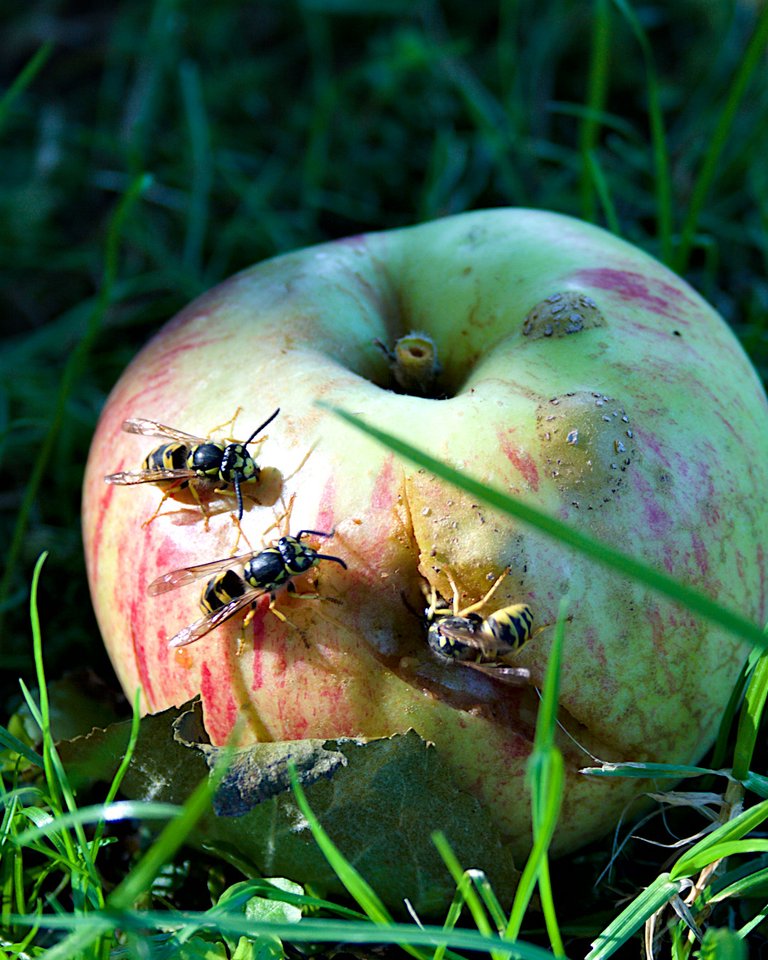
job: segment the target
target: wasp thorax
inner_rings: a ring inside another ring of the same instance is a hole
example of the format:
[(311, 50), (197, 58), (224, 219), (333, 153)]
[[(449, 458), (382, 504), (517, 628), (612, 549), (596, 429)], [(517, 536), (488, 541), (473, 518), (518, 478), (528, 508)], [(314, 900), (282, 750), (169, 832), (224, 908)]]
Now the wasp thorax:
[(223, 445), (212, 442), (207, 442), (199, 445), (191, 451), (187, 459), (187, 466), (199, 476), (208, 476), (213, 477), (219, 475), (224, 451)]

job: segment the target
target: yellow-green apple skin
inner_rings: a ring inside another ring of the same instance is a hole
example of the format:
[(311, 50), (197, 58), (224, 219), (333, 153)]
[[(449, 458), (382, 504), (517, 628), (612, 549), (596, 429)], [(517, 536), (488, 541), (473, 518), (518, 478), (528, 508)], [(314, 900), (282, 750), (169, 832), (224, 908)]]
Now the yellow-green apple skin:
[[(342, 407), (491, 486), (507, 492), (707, 594), (759, 624), (766, 618), (768, 415), (765, 394), (741, 347), (724, 322), (689, 286), (645, 253), (591, 225), (544, 211), (504, 209), (469, 213), (404, 229), (358, 236), (280, 256), (242, 272), (197, 299), (164, 327), (130, 364), (106, 403), (92, 446), (84, 488), (84, 539), (93, 600), (105, 643), (127, 695), (141, 688), (144, 709), (152, 713), (201, 693), (210, 738), (221, 744), (240, 720), (242, 741), (385, 736), (412, 728), (437, 746), (448, 776), (487, 805), (491, 823), (518, 857), (530, 847), (529, 799), (524, 777), (553, 630), (542, 630), (519, 652), (518, 663), (530, 670), (531, 684), (512, 688), (464, 666), (437, 663), (428, 652), (422, 615), (427, 582), (450, 600), (449, 572), (459, 587), (462, 607), (478, 600), (504, 568), (511, 569), (490, 606), (528, 602), (539, 625), (554, 621), (563, 596), (570, 602), (559, 700), (567, 786), (555, 847), (561, 852), (610, 830), (638, 789), (637, 781), (589, 778), (577, 772), (595, 759), (693, 763), (711, 743), (747, 649), (726, 632), (394, 457), (316, 403)], [(327, 561), (296, 581), (299, 590), (315, 589), (341, 603), (277, 596), (289, 626), (268, 612), (265, 597), (243, 635), (241, 614), (189, 646), (169, 650), (168, 639), (201, 616), (198, 604), (204, 580), (152, 598), (146, 585), (171, 570), (258, 549), (277, 536), (282, 505), (293, 505), (281, 528), (333, 531), (332, 539), (306, 541), (347, 561), (348, 569)], [(232, 497), (205, 521), (198, 506), (167, 499), (154, 520), (162, 492), (156, 485), (108, 486), (104, 475), (138, 468), (156, 441), (122, 431), (124, 419), (146, 417), (203, 437), (241, 408), (232, 433), (242, 440), (278, 406), (281, 412), (252, 450), (264, 470), (263, 488), (249, 486), (239, 543)], [(446, 397), (434, 399), (393, 393), (385, 345), (414, 329), (430, 335), (436, 343)]]

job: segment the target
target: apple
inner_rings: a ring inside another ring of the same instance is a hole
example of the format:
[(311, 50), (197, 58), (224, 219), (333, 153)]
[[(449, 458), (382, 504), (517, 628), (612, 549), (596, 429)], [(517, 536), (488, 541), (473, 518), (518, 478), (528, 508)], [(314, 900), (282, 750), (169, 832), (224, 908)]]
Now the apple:
[[(479, 600), (507, 568), (485, 615), (513, 603), (528, 603), (539, 626), (555, 621), (561, 597), (570, 598), (559, 705), (567, 788), (554, 850), (563, 852), (607, 832), (640, 789), (636, 781), (589, 778), (577, 772), (594, 759), (691, 763), (710, 745), (747, 648), (725, 632), (400, 460), (316, 402), (344, 408), (465, 472), (637, 557), (761, 623), (766, 619), (768, 408), (761, 384), (729, 327), (688, 285), (646, 253), (596, 227), (561, 215), (520, 208), (472, 212), (402, 229), (351, 237), (276, 257), (237, 274), (199, 298), (168, 323), (136, 357), (110, 394), (94, 437), (84, 483), (84, 541), (94, 606), (116, 672), (129, 697), (140, 687), (144, 711), (156, 712), (200, 693), (208, 734), (222, 744), (239, 721), (241, 743), (348, 737), (382, 738), (412, 728), (435, 745), (448, 774), (488, 809), (490, 822), (518, 858), (531, 848), (529, 799), (524, 777), (553, 630), (538, 630), (513, 661), (529, 672), (529, 682), (513, 685), (431, 655), (423, 615), (429, 589), (450, 603), (455, 582), (462, 609)], [(150, 597), (147, 584), (170, 571), (261, 549), (279, 535), (301, 529), (333, 534), (302, 541), (347, 563), (321, 562), (295, 581), (298, 592), (318, 592), (325, 601), (278, 593), (273, 615), (264, 596), (245, 629), (241, 612), (190, 645), (169, 649), (169, 640), (198, 618), (202, 580)], [(238, 530), (233, 491), (162, 501), (162, 484), (106, 485), (104, 475), (135, 470), (158, 442), (122, 430), (128, 418), (149, 418), (203, 438), (240, 412), (225, 434), (245, 438), (278, 407), (280, 413), (249, 449), (265, 473), (244, 489), (244, 514)], [(434, 346), (435, 388), (397, 392), (395, 343), (408, 334)]]

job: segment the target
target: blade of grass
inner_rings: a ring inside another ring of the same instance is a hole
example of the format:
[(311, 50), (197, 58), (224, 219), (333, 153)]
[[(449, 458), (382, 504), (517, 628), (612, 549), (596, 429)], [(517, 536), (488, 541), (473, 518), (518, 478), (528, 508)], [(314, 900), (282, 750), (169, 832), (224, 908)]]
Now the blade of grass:
[(678, 272), (683, 273), (687, 268), (700, 216), (705, 200), (714, 180), (720, 157), (728, 141), (731, 128), (747, 87), (764, 54), (768, 39), (768, 7), (764, 7), (734, 79), (712, 135), (708, 139), (708, 147), (700, 170), (694, 185), (681, 231), (681, 237), (675, 263)]
[(627, 22), (636, 38), (641, 49), (645, 68), (649, 117), (653, 153), (657, 220), (661, 257), (664, 263), (671, 266), (673, 261), (672, 236), (672, 193), (668, 154), (658, 79), (651, 45), (645, 32), (628, 0), (612, 0)]
[(564, 950), (556, 920), (547, 864), (547, 854), (559, 815), (564, 787), (564, 768), (562, 755), (554, 742), (557, 723), (557, 710), (562, 649), (567, 602), (563, 600), (561, 605), (549, 658), (536, 725), (533, 747), (527, 766), (526, 777), (531, 793), (533, 836), (533, 847), (520, 879), (505, 932), (505, 939), (517, 940), (535, 885), (539, 884), (545, 921), (555, 956), (564, 956)]
[(318, 402), (319, 406), (332, 412), (358, 430), (377, 440), (392, 451), (495, 508), (528, 524), (559, 541), (564, 545), (640, 583), (722, 627), (730, 633), (748, 641), (757, 647), (768, 650), (768, 637), (762, 628), (744, 618), (739, 612), (723, 607), (705, 595), (636, 559), (567, 525), (525, 502), (493, 488), (451, 468), (391, 434), (367, 423), (358, 417), (338, 407)]
[(765, 799), (768, 799), (768, 777), (748, 771), (742, 781), (745, 788), (746, 789)]
[(637, 762), (625, 762), (623, 763), (604, 763), (599, 767), (588, 767), (580, 769), (580, 773), (597, 776), (608, 777), (671, 779), (677, 780), (708, 775), (729, 776), (729, 772), (694, 766)]
[(389, 912), (373, 889), (354, 867), (341, 855), (317, 819), (306, 800), (306, 796), (299, 782), (295, 767), (291, 764), (289, 768), (291, 783), (298, 807), (309, 825), (316, 842), (336, 874), (352, 897), (371, 920), (377, 924), (388, 925), (393, 922)]
[(724, 846), (743, 837), (768, 819), (768, 801), (762, 801), (729, 821), (703, 838), (681, 857), (669, 873), (673, 880), (692, 875), (698, 872), (702, 859), (711, 862), (718, 858), (713, 853), (714, 848)]
[(59, 814), (45, 824), (33, 827), (15, 836), (13, 840), (16, 845), (22, 847), (30, 844), (42, 837), (49, 837), (77, 824), (102, 823), (120, 821), (128, 819), (167, 819), (177, 816), (181, 811), (181, 807), (171, 804), (141, 801), (120, 801), (111, 803), (104, 803), (88, 806), (66, 814)]
[(753, 649), (745, 662), (735, 683), (725, 710), (722, 715), (715, 744), (713, 748), (711, 763), (713, 768), (718, 769), (723, 766), (731, 749), (731, 740), (730, 736), (733, 722), (743, 698), (750, 676), (761, 656), (760, 651)]
[[(492, 936), (494, 932), (492, 925), (489, 921), (483, 901), (473, 883), (473, 875), (475, 871), (463, 869), (444, 834), (436, 830), (431, 838), (450, 873), (456, 885), (457, 899), (466, 903), (477, 929), (486, 936)], [(499, 960), (499, 956), (496, 952), (491, 951), (492, 960)]]
[(11, 84), (0, 99), (0, 134), (7, 119), (13, 104), (23, 92), (34, 80), (49, 58), (54, 48), (53, 43), (49, 41), (43, 44), (30, 59)]
[[(76, 801), (53, 740), (50, 718), (50, 707), (43, 661), (42, 640), (37, 600), (39, 581), (47, 553), (43, 552), (38, 559), (33, 574), (30, 595), (30, 618), (33, 641), (33, 651), (40, 701), (39, 709), (22, 681), (21, 685), (30, 710), (42, 733), (44, 771), (51, 802), (58, 816), (63, 816), (64, 805), (72, 815), (77, 812)], [(75, 884), (74, 877), (80, 878), (80, 872), (73, 872), (73, 892), (82, 897), (83, 904), (90, 903), (97, 908), (103, 906), (102, 886), (93, 861), (91, 848), (81, 824), (74, 820), (73, 824), (77, 843), (77, 848), (71, 841), (68, 831), (62, 832), (62, 840), (72, 864), (82, 863), (84, 868), (82, 883)]]
[[(109, 805), (114, 802), (121, 783), (129, 767), (134, 754), (139, 735), (141, 718), (140, 709), (141, 689), (137, 688), (134, 698), (131, 728), (125, 751), (119, 766), (111, 783), (104, 802)], [(104, 822), (97, 826), (94, 836), (94, 860), (98, 852), (103, 834)]]
[(585, 154), (586, 167), (599, 197), (608, 228), (616, 236), (621, 236), (621, 229), (617, 213), (604, 172), (595, 151), (591, 150)]
[(6, 748), (22, 757), (35, 766), (39, 767), (43, 767), (43, 758), (35, 750), (13, 735), (4, 727), (0, 726), (0, 743)]
[(682, 888), (682, 881), (673, 881), (668, 874), (663, 873), (653, 880), (640, 895), (611, 922), (591, 944), (592, 948), (584, 960), (605, 960), (616, 952), (635, 935), (651, 916), (666, 905)]
[[(124, 929), (135, 929), (146, 935), (146, 930), (212, 930), (224, 934), (241, 935), (255, 938), (265, 936), (303, 943), (394, 944), (406, 950), (409, 945), (470, 950), (487, 953), (494, 949), (505, 957), (514, 957), (523, 960), (552, 960), (552, 954), (543, 948), (522, 942), (511, 944), (502, 941), (497, 937), (487, 937), (475, 930), (457, 929), (447, 931), (440, 927), (425, 925), (420, 926), (396, 923), (383, 927), (372, 922), (331, 920), (306, 918), (299, 923), (254, 921), (247, 919), (240, 913), (229, 915), (218, 912), (212, 917), (210, 912), (148, 911), (126, 911), (94, 913), (85, 918), (68, 915), (46, 915), (33, 918), (27, 915), (11, 915), (11, 921), (26, 926), (37, 923), (50, 929), (69, 930), (87, 922), (94, 928), (83, 933), (92, 938), (117, 925)], [(75, 941), (69, 937), (45, 953), (45, 960), (60, 960), (76, 956), (61, 949)], [(420, 956), (432, 956), (425, 951), (419, 951)]]
[(731, 856), (768, 852), (768, 840), (754, 839), (738, 840), (717, 843), (695, 855), (687, 854), (685, 858), (685, 874), (677, 870), (677, 864), (673, 871), (677, 876), (686, 875), (692, 875), (699, 872), (716, 861), (725, 859)]
[[(593, 0), (592, 39), (587, 87), (586, 106), (579, 133), (579, 144), (582, 160), (581, 183), (581, 199), (582, 217), (593, 223), (596, 217), (595, 190), (601, 194), (600, 184), (595, 174), (597, 168), (595, 154), (600, 132), (600, 118), (605, 108), (608, 86), (610, 55), (610, 10), (607, 0)], [(601, 195), (604, 210), (608, 213), (604, 199)]]
[(554, 955), (560, 957), (564, 956), (564, 948), (558, 925), (551, 886), (547, 853), (559, 816), (564, 790), (564, 766), (562, 756), (555, 744), (561, 666), (568, 602), (564, 597), (560, 603), (557, 622), (550, 652), (534, 738), (534, 744), (527, 771), (531, 785), (534, 839), (536, 844), (542, 838), (542, 852), (538, 870), (538, 884), (545, 923)]
[(759, 661), (750, 679), (740, 713), (736, 741), (734, 749), (733, 774), (736, 779), (743, 780), (747, 775), (751, 765), (768, 691), (768, 656), (762, 656)]
[[(306, 820), (315, 841), (323, 854), (350, 895), (378, 928), (389, 928), (395, 925), (385, 906), (373, 889), (351, 863), (342, 855), (324, 829), (310, 807), (296, 773), (295, 766), (291, 764), (289, 768), (291, 783), (299, 810)], [(418, 960), (429, 960), (424, 953), (405, 943), (402, 948)], [(502, 953), (506, 956), (506, 951), (502, 949)]]
[[(214, 792), (229, 763), (230, 750), (224, 749), (210, 775), (197, 786), (182, 808), (178, 816), (163, 828), (162, 832), (141, 859), (107, 897), (105, 911), (72, 917), (77, 921), (71, 934), (48, 951), (46, 960), (67, 960), (89, 949), (105, 930), (114, 930), (115, 925), (124, 925), (125, 916), (136, 901), (143, 897), (164, 865), (169, 862), (188, 837), (197, 820), (210, 808)], [(41, 926), (46, 926), (51, 918), (39, 918)], [(163, 920), (158, 924), (165, 930), (166, 926)], [(142, 920), (145, 927), (151, 925)]]

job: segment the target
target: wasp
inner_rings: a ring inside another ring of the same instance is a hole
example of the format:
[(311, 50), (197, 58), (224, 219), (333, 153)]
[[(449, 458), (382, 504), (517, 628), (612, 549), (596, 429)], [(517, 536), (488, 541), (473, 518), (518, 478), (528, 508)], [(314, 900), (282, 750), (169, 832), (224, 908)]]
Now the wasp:
[(276, 594), (283, 587), (300, 599), (326, 599), (315, 593), (296, 593), (291, 579), (308, 571), (322, 560), (332, 561), (347, 569), (345, 561), (339, 557), (318, 552), (315, 548), (301, 542), (306, 536), (329, 537), (333, 534), (303, 528), (294, 536), (284, 535), (259, 552), (250, 553), (179, 569), (162, 575), (148, 585), (148, 594), (156, 596), (205, 577), (209, 578), (199, 601), (204, 616), (180, 631), (169, 641), (168, 647), (179, 647), (195, 642), (248, 606), (251, 610), (245, 621), (246, 626), (259, 598), (269, 593), (270, 599), (269, 609), (282, 621), (288, 623), (287, 618), (274, 607)]
[(262, 470), (246, 450), (256, 437), (280, 412), (279, 408), (243, 442), (233, 441), (227, 442), (197, 437), (153, 420), (141, 419), (127, 419), (122, 426), (124, 431), (144, 436), (164, 438), (169, 441), (153, 449), (146, 457), (140, 470), (114, 473), (104, 477), (107, 483), (125, 485), (170, 481), (170, 485), (163, 498), (170, 496), (175, 489), (183, 489), (190, 485), (194, 493), (196, 485), (212, 485), (217, 493), (225, 493), (227, 487), (233, 486), (237, 503), (238, 523), (242, 520), (244, 510), (242, 488), (245, 484), (258, 482)]
[(453, 590), (453, 602), (451, 607), (439, 606), (435, 589), (431, 589), (431, 601), (425, 612), (425, 619), (428, 627), (427, 640), (430, 649), (437, 659), (446, 664), (459, 663), (510, 685), (521, 685), (530, 682), (530, 671), (526, 668), (507, 665), (507, 658), (515, 655), (534, 634), (546, 628), (548, 624), (533, 631), (533, 612), (528, 604), (520, 603), (504, 607), (483, 618), (478, 612), (490, 599), (509, 572), (508, 568), (497, 579), (482, 599), (468, 607), (459, 610), (459, 592), (451, 576), (447, 574)]

